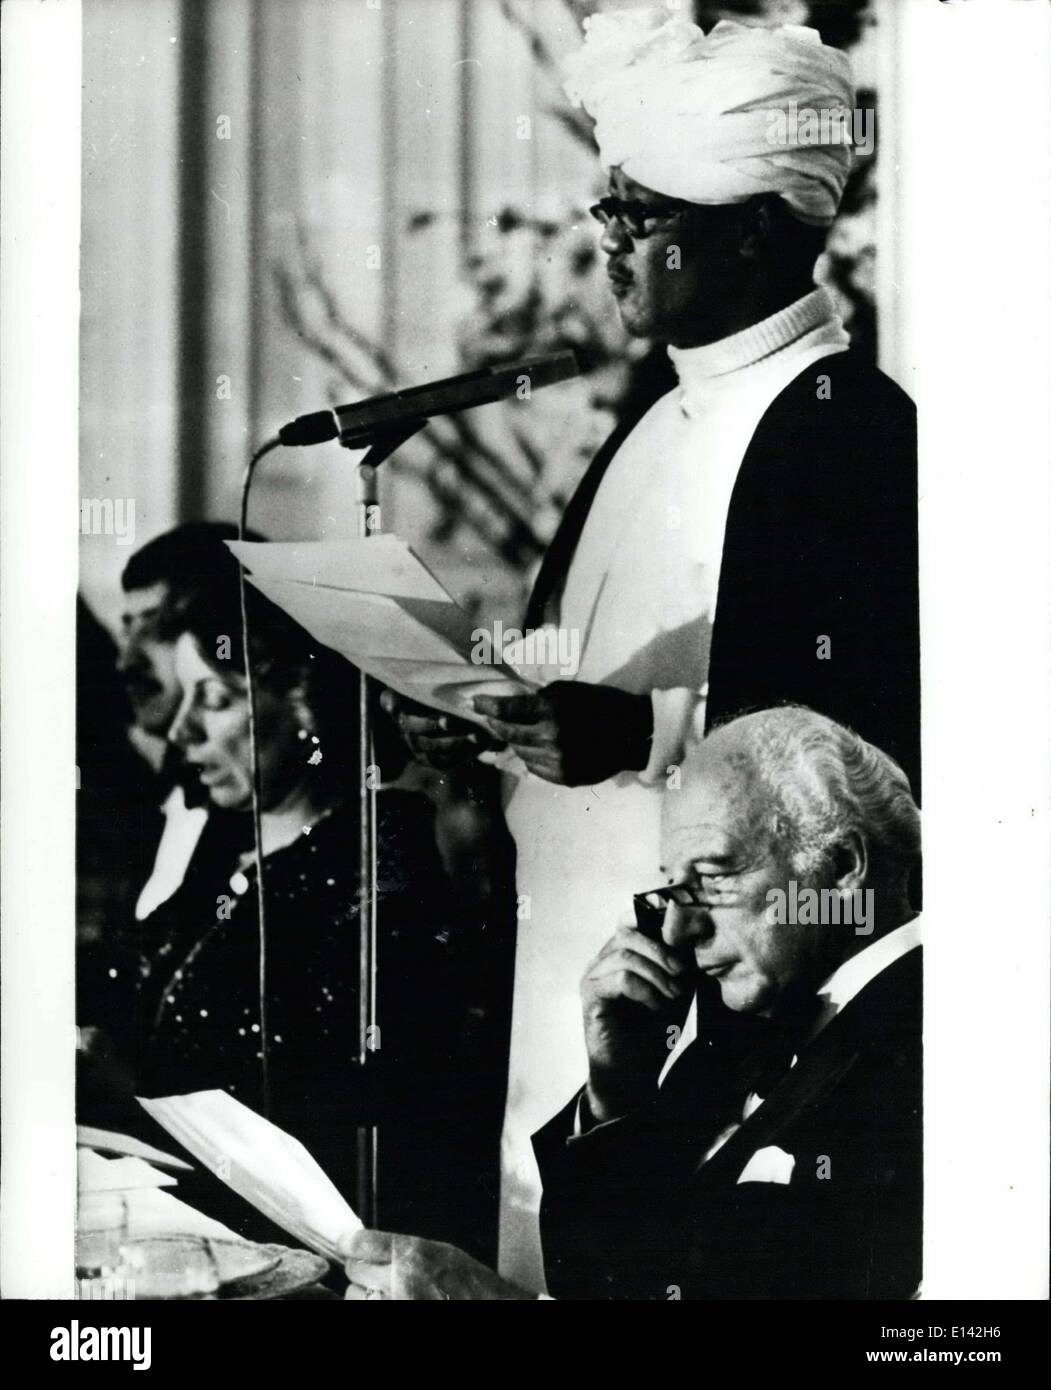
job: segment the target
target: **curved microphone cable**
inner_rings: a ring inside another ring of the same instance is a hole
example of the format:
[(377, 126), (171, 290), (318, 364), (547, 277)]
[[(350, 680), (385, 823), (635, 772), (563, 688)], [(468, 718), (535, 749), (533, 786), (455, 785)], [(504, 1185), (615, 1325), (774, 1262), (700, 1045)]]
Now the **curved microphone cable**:
[[(239, 563), (239, 598), (244, 667), (248, 699), (252, 815), (258, 913), (259, 966), (258, 975), (260, 1046), (263, 1116), (269, 1120), (270, 1112), (269, 1039), (266, 992), (267, 968), (267, 942), (261, 813), (261, 778), (258, 751), (255, 689), (250, 656), (246, 582), (244, 565)], [(246, 538), (249, 494), (255, 468), (263, 457), (282, 444), (280, 437), (274, 437), (261, 446), (250, 458), (243, 474), (238, 531), (238, 538), (242, 543)]]

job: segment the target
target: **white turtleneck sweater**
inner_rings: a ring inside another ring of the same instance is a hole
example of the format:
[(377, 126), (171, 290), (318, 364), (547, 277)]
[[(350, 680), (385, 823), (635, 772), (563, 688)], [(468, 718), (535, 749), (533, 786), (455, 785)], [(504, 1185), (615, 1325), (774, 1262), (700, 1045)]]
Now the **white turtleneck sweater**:
[(539, 1183), (529, 1137), (571, 1098), (587, 1074), (578, 986), (587, 965), (622, 920), (632, 922), (632, 894), (659, 885), (660, 797), (692, 731), (703, 732), (709, 653), (726, 519), (737, 472), (760, 419), (780, 391), (811, 362), (847, 348), (850, 341), (826, 291), (819, 289), (758, 324), (710, 346), (670, 352), (680, 384), (655, 404), (621, 446), (602, 481), (574, 554), (560, 601), (557, 626), (578, 632), (581, 657), (576, 679), (650, 695), (654, 709), (654, 736), (649, 764), (642, 773), (624, 773), (595, 787), (564, 788), (529, 775), (510, 779), (507, 818), (518, 849), (519, 918), (508, 1096), (502, 1151), (500, 1267), (503, 1274), (528, 1287), (544, 1288), (537, 1227)]

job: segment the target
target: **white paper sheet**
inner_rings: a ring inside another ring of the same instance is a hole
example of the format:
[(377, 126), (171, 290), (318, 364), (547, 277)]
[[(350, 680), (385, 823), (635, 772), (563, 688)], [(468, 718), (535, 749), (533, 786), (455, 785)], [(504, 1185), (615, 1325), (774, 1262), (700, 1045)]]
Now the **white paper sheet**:
[(135, 1189), (170, 1187), (177, 1185), (177, 1179), (156, 1169), (139, 1157), (126, 1157), (107, 1159), (90, 1149), (80, 1148), (77, 1157), (77, 1186), (79, 1196), (102, 1192), (125, 1192)]
[(170, 1155), (139, 1139), (91, 1126), (77, 1124), (77, 1147), (92, 1149), (104, 1154), (127, 1155), (134, 1156), (160, 1167), (176, 1170), (192, 1171), (192, 1165), (180, 1159)]
[(391, 532), (363, 540), (292, 542), (228, 542), (229, 548), (249, 572), (261, 579), (280, 579), (400, 598), (453, 602), (451, 596), (404, 541)]
[(128, 1237), (134, 1239), (162, 1236), (180, 1236), (195, 1235), (245, 1244), (243, 1237), (233, 1230), (201, 1213), (167, 1191), (152, 1188), (131, 1191), (127, 1194), (128, 1214)]
[(201, 1163), (276, 1224), (310, 1248), (332, 1261), (340, 1262), (339, 1244), (345, 1236), (363, 1227), (360, 1220), (303, 1145), (224, 1091), (214, 1090), (156, 1099), (138, 1098), (141, 1106)]
[(323, 643), (354, 659), (358, 655), (375, 658), (403, 656), (422, 661), (457, 662), (462, 653), (453, 639), (410, 614), (392, 597), (328, 588), (318, 588), (292, 581), (257, 578), (250, 574), (249, 581)]
[(372, 678), (424, 705), (485, 725), (470, 703), (476, 694), (519, 694), (536, 688), (536, 684), (504, 663), (482, 664), (473, 659), (476, 648), (473, 622), (405, 544), (392, 534), (364, 541), (301, 543), (229, 543), (232, 551), (250, 570), (249, 582), (324, 645), (342, 654)]

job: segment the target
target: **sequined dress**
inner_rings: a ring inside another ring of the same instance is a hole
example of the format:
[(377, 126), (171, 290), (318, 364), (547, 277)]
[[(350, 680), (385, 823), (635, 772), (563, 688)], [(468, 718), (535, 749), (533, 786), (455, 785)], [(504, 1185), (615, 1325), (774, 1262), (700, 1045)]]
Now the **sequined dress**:
[[(265, 861), (267, 917), (267, 1023), (270, 1039), (270, 1118), (304, 1142), (341, 1189), (353, 1191), (355, 1125), (365, 1118), (396, 1123), (427, 1094), (432, 1079), (454, 1071), (458, 1011), (449, 964), (451, 902), (434, 844), (430, 803), (417, 794), (384, 791), (379, 797), (379, 1030), (372, 1085), (367, 1096), (355, 1066), (358, 1048), (358, 941), (357, 818), (346, 806), (339, 806)], [(234, 866), (229, 878), (191, 874), (177, 893), (142, 923), (138, 1001), (138, 1093), (164, 1095), (208, 1088), (223, 1088), (257, 1110), (262, 1108), (258, 917), (254, 873)]]

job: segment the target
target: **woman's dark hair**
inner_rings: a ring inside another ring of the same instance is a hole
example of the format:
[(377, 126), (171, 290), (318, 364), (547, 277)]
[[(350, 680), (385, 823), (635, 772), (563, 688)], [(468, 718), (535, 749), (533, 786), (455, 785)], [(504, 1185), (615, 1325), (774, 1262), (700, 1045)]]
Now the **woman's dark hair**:
[[(319, 643), (250, 584), (246, 586), (247, 623), (252, 674), (255, 686), (288, 703), (320, 742), (305, 746), (305, 761), (311, 748), (320, 748), (322, 758), (316, 765), (316, 776), (341, 794), (356, 793), (359, 779), (358, 733), (359, 671), (351, 663)], [(192, 636), (204, 660), (222, 676), (245, 671), (237, 560), (226, 550), (227, 562), (214, 564), (207, 591), (202, 590), (173, 617), (172, 639), (184, 632)], [(373, 725), (378, 760), (384, 780), (395, 777), (404, 765), (405, 757), (374, 700)]]

